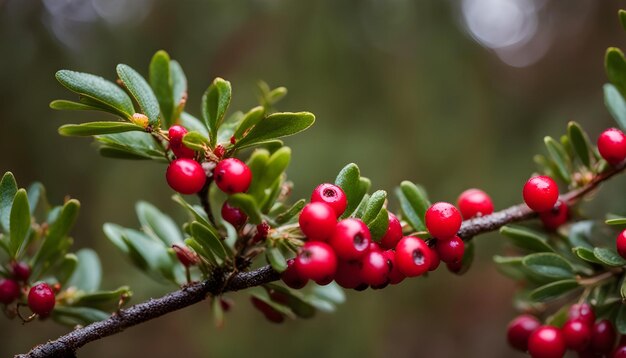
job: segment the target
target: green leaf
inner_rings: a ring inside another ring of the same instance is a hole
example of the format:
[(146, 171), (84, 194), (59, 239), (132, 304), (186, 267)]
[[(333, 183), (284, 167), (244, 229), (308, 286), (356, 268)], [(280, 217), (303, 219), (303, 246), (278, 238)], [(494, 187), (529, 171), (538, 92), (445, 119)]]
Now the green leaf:
[(211, 146), (214, 147), (216, 143), (218, 130), (222, 123), (226, 112), (231, 101), (232, 91), (230, 82), (218, 77), (212, 83), (205, 92), (202, 98), (202, 113), (205, 124), (209, 131), (209, 135)]
[(110, 112), (121, 116), (128, 119), (135, 113), (132, 102), (128, 95), (119, 87), (115, 84), (101, 77), (90, 74), (66, 70), (60, 70), (55, 74), (56, 79), (65, 87), (74, 92), (91, 99), (103, 105), (110, 110)]
[(337, 304), (341, 304), (346, 301), (346, 297), (344, 292), (342, 288), (335, 282), (331, 282), (330, 284), (323, 286), (316, 285), (314, 286), (311, 294), (317, 297), (332, 303)]
[[(68, 245), (68, 235), (74, 224), (78, 215), (80, 207), (80, 203), (75, 199), (71, 199), (66, 202), (60, 210), (56, 219), (50, 225), (47, 235), (40, 248), (35, 256), (34, 265), (34, 277), (36, 277), (44, 272), (51, 267), (55, 260), (60, 259), (59, 253), (62, 252), (62, 248)], [(48, 220), (49, 224), (52, 221)]]
[(278, 215), (276, 217), (274, 221), (280, 225), (284, 224), (290, 221), (294, 217), (302, 210), (306, 203), (306, 199), (300, 199), (289, 208)]
[(625, 277), (622, 277), (622, 279), (620, 283), (620, 295), (622, 299), (622, 301), (626, 300), (626, 282)]
[(214, 296), (211, 301), (212, 311), (215, 324), (217, 328), (219, 328), (223, 327), (224, 323), (224, 310), (222, 307), (221, 301), (221, 297), (216, 297)]
[(229, 197), (228, 201), (230, 205), (238, 208), (244, 211), (248, 217), (250, 222), (256, 225), (260, 224), (262, 221), (262, 217), (259, 206), (256, 201), (251, 195), (243, 193), (237, 193)]
[(10, 215), (10, 235), (9, 250), (12, 258), (16, 258), (21, 250), (24, 242), (29, 234), (31, 223), (30, 209), (27, 194), (25, 189), (19, 189), (14, 197)]
[(211, 251), (207, 251), (195, 238), (190, 237), (185, 239), (185, 244), (189, 247), (213, 266), (218, 266), (217, 260)]
[(111, 291), (96, 291), (80, 295), (77, 300), (73, 304), (73, 306), (80, 306), (93, 308), (108, 311), (115, 311), (118, 307), (121, 298), (125, 295), (126, 300), (132, 296), (132, 292), (128, 286), (122, 286), (115, 290)]
[(383, 207), (379, 212), (375, 219), (368, 223), (367, 225), (369, 229), (373, 240), (377, 241), (381, 239), (385, 234), (389, 225), (389, 220), (388, 211)]
[(424, 222), (425, 213), (431, 204), (424, 189), (421, 187), (409, 181), (402, 181), (400, 187), (401, 195), (397, 193), (401, 203), (402, 212), (413, 228), (418, 231), (424, 231), (426, 228)]
[(56, 270), (56, 277), (59, 283), (63, 287), (67, 287), (66, 284), (67, 282), (74, 273), (78, 264), (78, 258), (75, 254), (71, 253), (66, 254)]
[(149, 122), (152, 126), (156, 126), (159, 122), (159, 118), (160, 110), (159, 103), (148, 82), (137, 72), (129, 66), (124, 64), (119, 64), (116, 68), (119, 79), (123, 82), (127, 89), (135, 99), (139, 105), (143, 113), (149, 118)]
[(98, 256), (96, 252), (90, 249), (81, 249), (76, 254), (78, 261), (78, 265), (74, 273), (70, 278), (67, 284), (67, 287), (75, 287), (80, 290), (87, 292), (95, 292), (100, 286), (102, 275), (102, 267)]
[(565, 305), (562, 307), (556, 312), (550, 316), (546, 319), (545, 324), (557, 327), (561, 327), (565, 324), (568, 319), (568, 311), (570, 307), (569, 305)]
[(537, 301), (542, 302), (554, 299), (562, 296), (575, 289), (579, 287), (579, 285), (577, 281), (573, 279), (562, 280), (553, 282), (540, 287), (530, 292), (530, 298)]
[(305, 130), (311, 126), (315, 122), (315, 117), (312, 113), (306, 112), (299, 112), (295, 113), (285, 112), (283, 113), (274, 113), (262, 119), (249, 131), (247, 135), (240, 139), (233, 147), (237, 150), (267, 142), (279, 138), (295, 134)]
[(122, 153), (127, 153), (127, 157), (134, 159), (140, 158), (166, 161), (166, 154), (163, 146), (158, 143), (149, 133), (137, 131), (105, 135), (95, 137), (97, 141), (103, 144), (101, 151), (105, 150), (104, 155), (112, 154), (112, 151), (116, 151), (114, 154), (122, 155)]
[(606, 84), (603, 86), (604, 94), (604, 98), (605, 104), (609, 112), (617, 122), (619, 126), (622, 130), (626, 130), (626, 102), (620, 93), (618, 89), (614, 85), (610, 84)]
[(622, 304), (621, 304), (617, 313), (617, 315), (615, 319), (615, 324), (618, 331), (621, 335), (626, 334), (626, 305)]
[(6, 172), (0, 181), (0, 223), (5, 233), (9, 234), (10, 226), (10, 216), (13, 200), (18, 190), (16, 180), (11, 172)]
[(170, 247), (175, 244), (183, 244), (183, 237), (178, 227), (171, 217), (166, 215), (150, 203), (143, 201), (141, 201), (136, 204), (136, 209), (137, 215), (144, 231), (163, 242), (166, 246)]
[(66, 100), (53, 100), (49, 105), (50, 109), (61, 110), (87, 110), (102, 111), (106, 111), (101, 107), (93, 106), (88, 104), (77, 102)]
[(621, 24), (623, 29), (626, 30), (626, 11), (621, 9), (619, 11), (618, 9), (618, 14), (619, 20)]
[(242, 120), (233, 135), (237, 141), (238, 140), (243, 137), (246, 131), (251, 128), (264, 118), (265, 111), (262, 106), (258, 106), (253, 108), (245, 114)]
[(278, 178), (284, 173), (288, 166), (290, 162), (291, 156), (291, 149), (288, 147), (282, 147), (271, 155), (268, 160), (264, 171), (259, 181), (258, 187), (260, 187), (263, 191), (273, 185)]
[(66, 136), (89, 136), (107, 134), (119, 133), (133, 131), (146, 131), (143, 127), (132, 123), (124, 122), (89, 122), (87, 123), (62, 125), (58, 130), (59, 134)]
[(355, 163), (350, 163), (343, 168), (339, 173), (335, 181), (335, 185), (339, 186), (343, 190), (346, 195), (347, 201), (347, 206), (341, 218), (347, 217), (355, 211), (365, 193), (361, 191), (360, 184), (360, 172), (358, 167)]
[(160, 50), (153, 56), (150, 64), (149, 73), (150, 85), (154, 92), (159, 104), (161, 113), (163, 117), (163, 124), (165, 128), (169, 128), (174, 122), (172, 117), (174, 114), (174, 105), (173, 90), (171, 81), (170, 62), (170, 58), (166, 51)]
[(362, 217), (363, 222), (367, 224), (371, 223), (378, 215), (383, 207), (387, 197), (386, 191), (382, 190), (378, 190), (371, 195), (366, 205), (364, 213)]
[(572, 247), (584, 247), (589, 249), (593, 249), (593, 245), (591, 244), (589, 240), (591, 236), (593, 228), (595, 224), (591, 219), (586, 221), (580, 221), (573, 224), (570, 228), (568, 236), (568, 241)]
[(266, 257), (268, 262), (272, 267), (276, 271), (280, 273), (287, 269), (287, 262), (279, 248), (275, 247), (266, 247)]
[(587, 167), (591, 167), (591, 156), (592, 146), (588, 136), (586, 133), (578, 123), (572, 121), (568, 123), (567, 131), (569, 139), (576, 154), (583, 164)]
[(558, 279), (572, 278), (575, 276), (574, 269), (570, 263), (561, 256), (553, 253), (537, 253), (526, 256), (522, 261), (523, 265), (531, 271), (539, 275), (547, 278)]
[(522, 262), (524, 257), (507, 257), (496, 255), (493, 258), (494, 263), (495, 263), (498, 270), (503, 274), (515, 280), (525, 280), (527, 277), (527, 271), (524, 266)]
[(57, 306), (52, 313), (52, 318), (59, 323), (71, 326), (81, 325), (85, 326), (89, 324), (107, 319), (111, 314), (95, 309), (86, 307)]
[(547, 237), (538, 232), (522, 226), (507, 225), (500, 228), (500, 234), (510, 238), (511, 243), (520, 248), (532, 252), (551, 252), (555, 250), (548, 244)]
[(209, 140), (200, 133), (195, 131), (192, 131), (185, 134), (183, 138), (183, 144), (187, 147), (194, 150), (199, 151), (205, 151), (209, 144)]
[(189, 131), (195, 131), (201, 133), (205, 138), (209, 138), (209, 133), (207, 129), (204, 125), (202, 121), (186, 112), (182, 112), (179, 119), (180, 124), (185, 127)]
[(576, 256), (585, 261), (598, 264), (602, 264), (604, 263), (595, 257), (593, 250), (590, 249), (586, 247), (575, 247), (571, 249), (573, 250), (572, 251)]
[(626, 218), (621, 217), (619, 218), (606, 219), (605, 224), (610, 225), (625, 225), (626, 223)]
[[(170, 78), (172, 89), (173, 95), (173, 99), (174, 113), (172, 116), (172, 123), (176, 122), (176, 121), (181, 115), (183, 113), (186, 102), (187, 94), (187, 79), (183, 70), (179, 63), (174, 60), (170, 60)], [(202, 128), (206, 129), (202, 124)]]
[(596, 247), (593, 251), (594, 254), (597, 259), (607, 266), (618, 267), (626, 265), (626, 260), (621, 257), (614, 249)]
[(565, 182), (569, 184), (571, 182), (571, 178), (568, 160), (567, 154), (561, 144), (549, 136), (545, 136), (544, 141), (545, 145), (552, 160), (556, 166), (559, 177)]
[(265, 286), (271, 299), (275, 302), (286, 305), (300, 318), (310, 318), (314, 316), (316, 312), (315, 307), (306, 301), (306, 299), (299, 291), (291, 290), (282, 286), (270, 283)]
[(226, 260), (229, 255), (223, 245), (217, 232), (202, 224), (196, 221), (191, 224), (191, 231), (192, 235), (197, 242), (201, 244), (204, 249), (205, 250), (211, 253), (222, 262)]
[(605, 57), (605, 67), (607, 76), (609, 80), (620, 92), (622, 96), (626, 95), (626, 60), (624, 59), (624, 55), (620, 49), (613, 47), (608, 47)]
[(42, 184), (38, 182), (33, 182), (29, 187), (27, 191), (30, 210), (31, 216), (40, 204), (43, 205), (43, 210), (48, 210), (49, 204), (47, 201), (45, 188)]
[(186, 202), (179, 194), (172, 195), (172, 200), (179, 204), (191, 214), (194, 219), (202, 224), (207, 227), (209, 227), (215, 230), (214, 226), (210, 223), (209, 223), (207, 215), (204, 211), (200, 208), (195, 207)]

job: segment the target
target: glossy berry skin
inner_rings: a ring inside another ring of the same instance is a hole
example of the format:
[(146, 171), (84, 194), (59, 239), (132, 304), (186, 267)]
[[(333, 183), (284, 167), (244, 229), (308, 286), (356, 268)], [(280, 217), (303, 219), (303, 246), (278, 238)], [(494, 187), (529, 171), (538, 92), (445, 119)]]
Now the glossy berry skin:
[(617, 337), (616, 330), (611, 321), (605, 319), (595, 323), (592, 327), (591, 332), (591, 341), (590, 346), (593, 351), (601, 353), (609, 353), (613, 349), (615, 341)]
[(361, 276), (364, 283), (373, 286), (380, 286), (388, 283), (389, 279), (388, 277), (390, 270), (387, 259), (384, 254), (380, 249), (370, 249), (361, 259), (362, 266), (361, 269)]
[(612, 352), (611, 358), (626, 358), (626, 345), (621, 345)]
[(221, 211), (221, 215), (224, 220), (232, 225), (236, 228), (241, 227), (248, 219), (246, 214), (240, 209), (232, 206), (226, 201), (222, 205)]
[(334, 276), (337, 269), (337, 257), (331, 247), (326, 243), (315, 241), (304, 243), (299, 251), (294, 264), (296, 270), (298, 271), (302, 278), (323, 282)]
[(171, 162), (168, 167), (166, 173), (166, 179), (170, 187), (174, 190), (182, 194), (194, 194), (200, 191), (203, 187), (206, 180), (206, 176), (204, 171), (199, 163), (193, 160), (184, 158), (182, 159), (177, 159)]
[(569, 210), (568, 206), (564, 202), (558, 201), (554, 207), (548, 211), (542, 212), (539, 215), (541, 221), (544, 227), (548, 230), (555, 231), (568, 220), (569, 216)]
[(240, 160), (236, 158), (228, 158), (219, 162), (215, 168), (213, 173), (215, 182), (219, 189), (228, 194), (240, 193), (248, 191), (252, 178), (252, 173), (248, 166)]
[(195, 156), (195, 152), (191, 149), (185, 146), (182, 141), (184, 135), (188, 132), (187, 129), (179, 125), (175, 125), (170, 127), (168, 131), (168, 136), (170, 140), (170, 148), (174, 154), (178, 158), (192, 158)]
[(330, 244), (340, 259), (345, 260), (350, 260), (359, 259), (365, 255), (369, 248), (371, 240), (371, 235), (369, 229), (361, 219), (351, 218), (342, 220), (336, 224), (334, 232), (329, 241)]
[(256, 297), (252, 296), (251, 301), (254, 307), (264, 314), (265, 318), (269, 321), (275, 323), (281, 323), (284, 321), (284, 317), (281, 313), (277, 311), (267, 303)]
[(287, 261), (287, 265), (288, 265), (286, 270), (282, 272), (281, 277), (282, 281), (289, 287), (293, 289), (300, 289), (304, 287), (308, 283), (308, 279), (305, 278), (300, 274), (295, 266), (295, 259), (291, 259)]
[(305, 206), (299, 216), (299, 225), (301, 230), (308, 239), (312, 241), (328, 241), (331, 236), (334, 232), (337, 224), (337, 219), (335, 211), (328, 205), (324, 203), (316, 202), (318, 203), (310, 203)]
[(510, 322), (507, 328), (507, 340), (510, 346), (518, 350), (525, 352), (528, 348), (528, 340), (533, 331), (534, 331), (542, 325), (536, 317), (525, 314), (517, 317)]
[(626, 230), (623, 230), (617, 237), (616, 241), (616, 245), (617, 251), (622, 258), (626, 258)]
[(578, 351), (583, 351), (589, 346), (591, 339), (591, 327), (578, 320), (569, 320), (563, 325), (562, 330), (563, 336), (567, 347), (573, 350)]
[(423, 240), (419, 238), (411, 236), (408, 236), (401, 239), (396, 246), (396, 263), (400, 272), (409, 277), (419, 276), (428, 271), (431, 265), (433, 259), (431, 250)]
[(390, 284), (394, 285), (399, 283), (403, 281), (406, 277), (399, 269), (396, 260), (396, 254), (394, 250), (387, 250), (382, 252), (387, 260), (387, 264), (389, 268), (388, 279)]
[(15, 281), (11, 279), (0, 279), (0, 303), (9, 304), (19, 298), (20, 294), (20, 289), (19, 284)]
[(457, 200), (458, 207), (464, 219), (468, 219), (491, 214), (494, 210), (494, 206), (491, 198), (483, 190), (472, 188), (474, 189), (468, 189), (461, 193)]
[(13, 277), (17, 280), (22, 282), (26, 282), (29, 278), (31, 273), (31, 269), (29, 265), (25, 262), (12, 262), (11, 266), (13, 273)]
[(335, 212), (337, 217), (340, 217), (344, 212), (347, 206), (347, 198), (343, 190), (339, 187), (335, 185), (327, 183), (324, 183), (315, 188), (312, 194), (310, 202), (322, 202), (328, 204)]
[(621, 130), (614, 128), (610, 128), (601, 133), (597, 141), (597, 145), (601, 156), (611, 165), (616, 165), (626, 159), (626, 135)]
[(361, 260), (355, 260), (345, 261), (341, 260), (338, 264), (337, 271), (335, 275), (335, 280), (337, 284), (344, 288), (349, 289), (353, 289), (363, 284), (361, 273), (362, 264)]
[(444, 202), (439, 202), (434, 204), (426, 211), (425, 218), (425, 223), (428, 230), (431, 235), (437, 238), (444, 239), (450, 238), (456, 235), (461, 226), (462, 220), (461, 214), (459, 212), (452, 204)]
[(568, 313), (568, 320), (578, 320), (582, 322), (586, 325), (591, 327), (594, 323), (596, 318), (593, 310), (591, 306), (587, 303), (583, 303), (579, 304), (574, 304), (569, 308)]
[(446, 263), (451, 263), (460, 262), (463, 258), (465, 247), (463, 240), (458, 237), (459, 236), (455, 236), (449, 239), (438, 239), (435, 246), (440, 260)]
[(388, 211), (388, 216), (389, 222), (387, 230), (385, 234), (381, 239), (380, 244), (382, 248), (387, 249), (392, 249), (396, 246), (398, 241), (402, 238), (403, 234), (401, 224), (398, 218), (392, 213)]
[(29, 308), (35, 313), (43, 317), (47, 316), (51, 313), (54, 308), (55, 304), (55, 295), (50, 286), (46, 283), (40, 283), (30, 288), (27, 300)]
[(529, 179), (524, 186), (523, 191), (523, 198), (528, 207), (534, 211), (539, 212), (543, 212), (551, 210), (557, 202), (559, 194), (558, 186), (554, 180), (547, 176), (536, 176)]
[(437, 240), (435, 239), (434, 239), (430, 241), (429, 240), (428, 245), (431, 251), (431, 263), (429, 267), (429, 271), (433, 271), (437, 269), (440, 265), (441, 261), (440, 257), (434, 242)]
[(553, 326), (541, 326), (531, 333), (528, 342), (528, 351), (533, 358), (561, 358), (565, 354), (566, 346), (561, 330)]

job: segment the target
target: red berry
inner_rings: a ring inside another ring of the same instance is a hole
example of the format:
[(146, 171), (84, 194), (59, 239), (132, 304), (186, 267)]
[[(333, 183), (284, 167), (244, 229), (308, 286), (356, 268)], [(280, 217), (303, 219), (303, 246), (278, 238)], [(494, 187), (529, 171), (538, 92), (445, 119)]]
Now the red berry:
[(554, 180), (547, 176), (536, 176), (529, 179), (524, 186), (523, 191), (523, 197), (525, 202), (529, 208), (537, 212), (543, 212), (551, 210), (557, 202), (559, 194), (558, 190), (558, 186)]
[(525, 352), (528, 348), (528, 340), (533, 331), (534, 331), (542, 325), (536, 317), (526, 314), (517, 317), (510, 322), (507, 328), (507, 338), (509, 345), (518, 350)]
[(322, 282), (328, 279), (328, 277), (334, 277), (337, 267), (337, 258), (334, 251), (328, 244), (322, 242), (314, 241), (312, 242), (308, 242), (303, 245), (295, 259), (295, 268), (303, 278)]
[(479, 189), (468, 189), (461, 193), (457, 201), (458, 207), (464, 219), (469, 219), (474, 217), (492, 214), (494, 210), (493, 202), (487, 193)]
[(47, 316), (51, 313), (54, 308), (55, 304), (55, 295), (51, 287), (46, 283), (40, 283), (30, 288), (27, 300), (29, 308), (35, 313), (43, 317)]
[(429, 271), (433, 271), (437, 269), (439, 267), (441, 260), (437, 251), (436, 244), (437, 239), (432, 239), (427, 242), (430, 249), (432, 258), (431, 263), (429, 267)]
[(281, 278), (284, 283), (289, 287), (295, 289), (300, 289), (304, 287), (308, 283), (308, 279), (304, 278), (298, 271), (295, 265), (295, 259), (291, 259), (287, 261), (287, 269), (281, 274)]
[(334, 232), (329, 241), (329, 243), (335, 251), (338, 257), (343, 260), (349, 260), (358, 259), (364, 256), (368, 250), (371, 240), (370, 232), (367, 226), (360, 219), (352, 218), (341, 220), (336, 224)]
[(411, 236), (408, 236), (401, 239), (396, 246), (396, 262), (400, 271), (408, 277), (415, 277), (427, 272), (431, 265), (433, 259), (431, 250), (423, 240), (419, 238)]
[(401, 224), (397, 217), (393, 213), (389, 212), (388, 214), (389, 222), (387, 230), (385, 234), (381, 239), (380, 244), (383, 248), (388, 249), (392, 249), (396, 246), (398, 241), (401, 239), (403, 234)]
[(451, 238), (457, 233), (460, 228), (462, 221), (461, 213), (451, 204), (444, 202), (438, 202), (429, 207), (425, 215), (425, 223), (428, 230), (432, 236), (443, 239)]
[(344, 212), (347, 206), (347, 199), (345, 194), (343, 190), (339, 187), (335, 185), (327, 183), (324, 183), (315, 188), (312, 194), (311, 198), (311, 202), (322, 202), (328, 204), (335, 212), (337, 217), (340, 217)]
[(388, 260), (380, 249), (369, 250), (361, 259), (362, 264), (361, 275), (363, 282), (372, 286), (379, 286), (389, 283), (388, 275), (390, 271), (390, 268), (388, 264)]
[(590, 346), (595, 352), (604, 353), (609, 353), (613, 349), (616, 338), (616, 333), (615, 328), (611, 322), (611, 321), (605, 319), (595, 323), (592, 327), (591, 332), (591, 342)]
[(597, 141), (598, 150), (603, 158), (611, 165), (616, 165), (623, 161), (626, 157), (626, 135), (621, 130), (614, 128), (609, 128), (600, 134)]
[(9, 304), (19, 298), (20, 294), (20, 289), (19, 285), (16, 281), (9, 279), (0, 279), (0, 303)]
[(195, 265), (199, 263), (200, 259), (195, 253), (185, 246), (175, 245), (171, 245), (178, 259), (183, 266), (187, 267)]
[(448, 263), (460, 262), (463, 258), (465, 246), (463, 240), (458, 237), (459, 236), (455, 236), (449, 239), (438, 239), (435, 245), (438, 255), (441, 261)]
[(557, 327), (551, 326), (541, 326), (531, 333), (528, 342), (528, 348), (530, 355), (534, 358), (561, 358), (565, 353), (566, 347), (562, 332)]
[(585, 303), (579, 304), (574, 304), (569, 308), (568, 313), (568, 320), (578, 320), (588, 326), (592, 326), (594, 323), (596, 318), (594, 312), (592, 308), (589, 304)]
[(540, 213), (539, 216), (545, 228), (549, 230), (555, 231), (568, 220), (569, 212), (568, 205), (561, 201), (558, 201), (554, 207), (550, 210)]
[(171, 162), (168, 167), (166, 173), (166, 179), (170, 187), (174, 190), (182, 194), (194, 194), (200, 191), (203, 187), (206, 180), (206, 176), (204, 171), (199, 163), (193, 160), (184, 158), (182, 159), (177, 159)]
[(383, 252), (387, 261), (389, 267), (389, 271), (388, 275), (389, 283), (393, 285), (397, 284), (404, 280), (407, 277), (399, 269), (396, 263), (396, 255), (395, 251), (390, 249)]
[(461, 275), (463, 273), (461, 272), (463, 269), (463, 263), (462, 261), (458, 261), (456, 262), (452, 262), (446, 263), (446, 266), (449, 271), (453, 273)]
[(251, 301), (254, 307), (263, 313), (267, 320), (276, 323), (282, 323), (284, 320), (284, 316), (267, 303), (260, 299), (256, 297), (252, 296)]
[(254, 236), (253, 238), (253, 242), (258, 242), (262, 241), (266, 239), (269, 233), (270, 227), (268, 223), (264, 221), (262, 223), (256, 226), (257, 232)]
[(240, 160), (236, 158), (227, 158), (218, 163), (214, 170), (214, 180), (219, 189), (228, 194), (240, 193), (248, 191), (252, 178), (252, 173), (248, 166)]
[(236, 228), (241, 227), (247, 220), (247, 216), (241, 209), (231, 206), (226, 200), (222, 206), (221, 211), (221, 215), (224, 220), (232, 225)]
[(225, 152), (225, 148), (220, 144), (218, 145), (217, 145), (213, 151), (213, 152), (218, 158), (222, 158), (224, 156)]
[(357, 287), (364, 283), (361, 277), (361, 268), (362, 264), (360, 260), (351, 260), (349, 261), (339, 261), (337, 268), (337, 271), (335, 275), (335, 281), (342, 287), (348, 289), (352, 289)]
[(614, 350), (611, 356), (613, 358), (626, 358), (626, 345), (622, 345), (620, 346)]
[(335, 211), (328, 205), (324, 203), (316, 202), (318, 203), (310, 203), (305, 206), (299, 216), (299, 225), (301, 230), (308, 239), (314, 241), (327, 241), (336, 229), (337, 219)]
[(562, 328), (563, 337), (568, 348), (577, 351), (583, 351), (589, 346), (591, 339), (591, 327), (578, 320), (568, 320)]
[(624, 230), (617, 236), (616, 243), (616, 247), (618, 252), (621, 257), (626, 258), (626, 230)]
[(31, 273), (31, 269), (29, 265), (25, 262), (13, 262), (11, 266), (12, 266), (13, 276), (16, 280), (20, 281), (25, 282), (29, 279)]
[(193, 158), (195, 154), (193, 150), (185, 146), (182, 141), (183, 137), (187, 133), (187, 129), (179, 125), (175, 125), (169, 128), (168, 134), (170, 141), (170, 148), (174, 154), (178, 158)]

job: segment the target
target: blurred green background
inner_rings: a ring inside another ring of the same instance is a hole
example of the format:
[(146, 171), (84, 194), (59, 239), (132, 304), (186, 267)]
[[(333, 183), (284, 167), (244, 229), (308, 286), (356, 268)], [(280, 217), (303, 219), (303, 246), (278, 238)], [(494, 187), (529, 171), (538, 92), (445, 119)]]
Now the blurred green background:
[[(36, 179), (46, 184), (51, 201), (59, 204), (66, 194), (82, 201), (82, 211), (74, 235), (77, 247), (93, 247), (100, 253), (105, 269), (105, 289), (129, 283), (135, 292), (132, 303), (161, 295), (171, 288), (159, 286), (135, 270), (106, 240), (100, 228), (105, 221), (137, 227), (133, 203), (143, 198), (182, 220), (183, 214), (169, 199), (172, 193), (163, 179), (165, 167), (156, 163), (117, 161), (99, 157), (89, 140), (59, 137), (55, 128), (64, 123), (99, 119), (97, 114), (54, 112), (47, 105), (54, 98), (74, 98), (53, 79), (55, 70), (67, 68), (114, 78), (114, 66), (122, 61), (146, 73), (151, 55), (162, 48), (181, 63), (189, 80), (189, 111), (198, 115), (201, 94), (216, 75), (231, 80), (234, 90), (232, 109), (247, 109), (255, 104), (255, 84), (258, 79), (289, 88), (289, 95), (278, 107), (282, 110), (315, 112), (317, 119), (315, 127), (286, 141), (295, 154), (288, 174), (296, 184), (294, 198), (307, 197), (317, 183), (333, 180), (341, 166), (355, 161), (376, 187), (390, 191), (405, 178), (425, 185), (432, 199), (451, 201), (467, 187), (480, 187), (491, 193), (498, 209), (521, 201), (520, 188), (534, 168), (531, 155), (542, 150), (543, 135), (561, 135), (568, 120), (577, 120), (594, 136), (613, 123), (603, 106), (601, 86), (606, 80), (602, 66), (606, 46), (623, 46), (625, 37), (615, 14), (624, 1), (475, 0), (253, 1), (78, 0), (0, 0), (0, 171), (12, 170), (23, 187)], [(246, 294), (229, 295), (237, 301), (222, 330), (213, 327), (208, 301), (91, 344), (78, 352), (84, 357), (207, 357), (354, 357), (506, 357), (516, 354), (505, 344), (505, 326), (514, 314), (511, 303), (515, 284), (497, 273), (489, 259), (504, 247), (494, 234), (476, 239), (478, 260), (466, 276), (457, 277), (442, 269), (425, 279), (414, 279), (381, 291), (349, 292), (348, 301), (334, 314), (320, 314), (312, 320), (273, 325), (250, 307)], [(26, 324), (0, 319), (0, 357), (17, 353), (68, 331), (51, 322)], [(614, 192), (626, 183), (622, 178), (609, 184), (589, 212), (601, 216), (599, 209), (624, 212), (626, 206)]]

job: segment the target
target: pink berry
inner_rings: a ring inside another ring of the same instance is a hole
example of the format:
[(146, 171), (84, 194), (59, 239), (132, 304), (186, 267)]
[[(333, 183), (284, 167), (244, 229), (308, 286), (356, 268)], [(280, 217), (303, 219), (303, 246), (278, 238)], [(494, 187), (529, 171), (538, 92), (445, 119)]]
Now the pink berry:
[(389, 271), (388, 275), (389, 283), (393, 285), (397, 284), (403, 281), (407, 277), (399, 269), (396, 263), (396, 255), (395, 251), (390, 249), (383, 252), (387, 261), (389, 267)]
[(308, 283), (308, 279), (304, 278), (298, 271), (295, 265), (295, 259), (291, 259), (287, 261), (287, 269), (281, 274), (281, 278), (284, 283), (289, 287), (293, 289), (300, 289), (304, 287)]
[(226, 201), (222, 205), (221, 211), (221, 215), (224, 220), (232, 225), (236, 228), (241, 227), (248, 219), (246, 214), (240, 209), (232, 206)]
[(336, 212), (329, 205), (319, 202), (315, 203), (310, 203), (305, 206), (299, 216), (299, 225), (302, 232), (309, 240), (316, 241), (327, 241), (334, 232), (337, 222)]
[(302, 278), (309, 279), (316, 281), (325, 281), (330, 277), (334, 277), (337, 267), (337, 257), (331, 247), (326, 243), (315, 241), (305, 243), (299, 251), (294, 264), (295, 268), (300, 274)]
[(568, 220), (569, 214), (569, 210), (567, 204), (559, 200), (554, 207), (548, 211), (542, 212), (539, 215), (544, 227), (549, 230), (554, 231), (556, 230)]
[(590, 348), (596, 352), (603, 353), (609, 353), (613, 349), (617, 334), (615, 328), (610, 320), (605, 319), (595, 323), (592, 327), (591, 332), (591, 341)]
[(54, 308), (55, 304), (55, 295), (50, 286), (46, 283), (40, 283), (30, 288), (27, 300), (29, 308), (35, 313), (40, 316), (45, 317), (49, 315)]
[(364, 283), (373, 286), (380, 286), (388, 283), (388, 279), (389, 269), (388, 260), (380, 249), (369, 250), (361, 259), (362, 266), (361, 271), (361, 276)]
[(199, 163), (193, 160), (184, 158), (182, 159), (177, 159), (171, 162), (168, 167), (166, 173), (166, 179), (170, 187), (174, 190), (182, 194), (194, 194), (200, 191), (203, 187), (206, 181), (206, 176), (204, 171)]
[(336, 283), (342, 287), (348, 289), (353, 289), (363, 284), (363, 281), (361, 277), (361, 272), (362, 262), (359, 260), (351, 260), (349, 261), (339, 261), (335, 278)]
[(213, 173), (215, 182), (219, 189), (228, 194), (241, 193), (247, 191), (252, 180), (252, 173), (248, 166), (240, 160), (236, 158), (228, 158), (219, 162), (215, 168)]
[(554, 180), (547, 176), (536, 176), (529, 179), (524, 186), (523, 191), (523, 197), (525, 202), (529, 208), (537, 212), (543, 212), (551, 210), (557, 202), (559, 194), (558, 190), (558, 186)]
[(13, 273), (13, 277), (17, 280), (22, 282), (26, 282), (29, 278), (31, 273), (31, 269), (29, 265), (25, 262), (12, 262), (11, 266)]
[(574, 304), (569, 308), (568, 313), (568, 320), (578, 320), (582, 322), (588, 326), (592, 326), (594, 323), (596, 318), (593, 310), (591, 306), (587, 303), (583, 303), (579, 304)]
[(507, 339), (512, 348), (525, 352), (528, 348), (528, 341), (530, 336), (535, 330), (541, 326), (541, 324), (537, 318), (528, 314), (524, 314), (517, 317), (508, 324), (507, 331)]
[(20, 289), (19, 284), (15, 281), (11, 279), (0, 279), (0, 303), (9, 304), (19, 298), (20, 294)]
[(597, 141), (597, 146), (601, 156), (611, 165), (616, 165), (623, 161), (626, 157), (626, 135), (621, 130), (614, 128), (610, 128), (601, 133)]
[(380, 244), (383, 248), (388, 249), (392, 249), (396, 246), (398, 241), (402, 238), (403, 233), (401, 224), (397, 217), (393, 213), (389, 212), (388, 213), (389, 222), (387, 230), (385, 234), (381, 239)]
[(425, 223), (428, 230), (431, 235), (437, 238), (444, 239), (450, 238), (456, 235), (461, 226), (462, 218), (458, 210), (451, 204), (443, 202), (434, 203), (426, 212), (425, 217)]
[(311, 198), (311, 202), (322, 202), (328, 204), (335, 212), (337, 217), (340, 217), (344, 212), (347, 206), (347, 199), (345, 194), (343, 190), (339, 187), (335, 185), (327, 183), (324, 183), (315, 188), (312, 194)]
[(192, 158), (195, 156), (195, 152), (191, 149), (185, 146), (182, 141), (183, 137), (187, 133), (187, 129), (179, 125), (175, 125), (170, 127), (168, 131), (168, 136), (170, 140), (170, 148), (174, 154), (178, 158)]
[(591, 339), (591, 330), (589, 326), (580, 321), (576, 320), (568, 320), (562, 328), (563, 336), (567, 347), (573, 350), (578, 351), (583, 351), (589, 346)]
[(421, 275), (429, 270), (433, 258), (431, 250), (423, 240), (419, 238), (411, 236), (408, 236), (401, 239), (396, 246), (396, 263), (400, 271), (408, 277), (413, 277)]
[(534, 331), (530, 336), (528, 342), (528, 351), (533, 358), (561, 358), (565, 353), (566, 347), (562, 332), (557, 327), (551, 326), (541, 326)]
[(623, 230), (617, 237), (616, 241), (616, 245), (617, 251), (621, 257), (626, 258), (626, 230)]
[(351, 260), (358, 259), (364, 256), (368, 250), (371, 240), (371, 235), (369, 229), (360, 219), (353, 218), (349, 218), (340, 221), (336, 224), (334, 232), (329, 241), (329, 243), (335, 251), (338, 257), (343, 260)]
[(463, 258), (465, 246), (463, 240), (458, 237), (459, 236), (455, 236), (449, 239), (438, 239), (435, 246), (439, 257), (442, 262), (449, 263), (460, 262)]
[(481, 190), (472, 188), (474, 189), (469, 189), (460, 194), (457, 201), (458, 207), (464, 219), (469, 219), (474, 217), (488, 215), (494, 212), (494, 208), (493, 203), (488, 194)]

